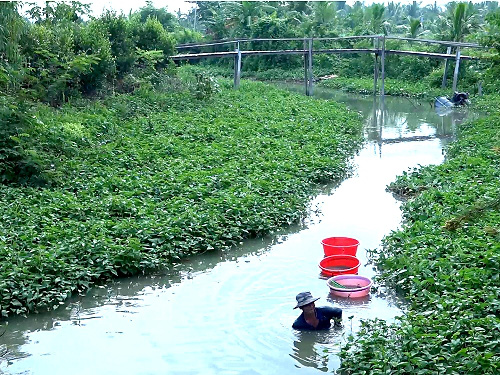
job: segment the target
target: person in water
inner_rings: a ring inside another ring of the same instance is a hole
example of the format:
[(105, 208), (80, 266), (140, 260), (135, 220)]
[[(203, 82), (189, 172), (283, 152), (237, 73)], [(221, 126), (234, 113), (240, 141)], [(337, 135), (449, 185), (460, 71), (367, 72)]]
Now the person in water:
[(342, 316), (342, 309), (327, 306), (321, 307), (316, 307), (315, 303), (319, 298), (314, 298), (310, 292), (303, 292), (296, 295), (297, 304), (294, 309), (299, 308), (302, 310), (302, 314), (296, 319), (292, 326), (294, 329), (303, 330), (320, 330), (329, 329), (331, 326), (331, 320), (334, 319), (335, 324), (339, 326)]

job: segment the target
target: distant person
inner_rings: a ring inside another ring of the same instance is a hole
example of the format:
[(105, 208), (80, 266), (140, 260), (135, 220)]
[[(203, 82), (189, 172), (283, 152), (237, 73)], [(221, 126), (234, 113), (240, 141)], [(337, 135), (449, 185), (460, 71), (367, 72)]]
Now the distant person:
[(296, 295), (297, 304), (294, 309), (299, 308), (302, 310), (302, 314), (296, 319), (292, 326), (294, 329), (303, 330), (323, 330), (331, 328), (331, 321), (333, 318), (336, 325), (341, 325), (342, 311), (340, 308), (328, 307), (329, 306), (321, 307), (316, 307), (315, 303), (319, 298), (314, 298), (310, 292), (303, 292)]

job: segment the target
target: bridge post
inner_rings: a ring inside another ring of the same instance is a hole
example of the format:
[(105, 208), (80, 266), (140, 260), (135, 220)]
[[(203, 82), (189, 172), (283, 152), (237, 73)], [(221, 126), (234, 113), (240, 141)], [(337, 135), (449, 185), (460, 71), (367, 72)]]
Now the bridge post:
[(241, 56), (240, 43), (241, 42), (237, 41), (236, 50), (237, 54), (234, 58), (234, 89), (238, 89), (240, 85), (241, 69)]
[(311, 96), (313, 95), (313, 70), (312, 66), (313, 60), (312, 61), (313, 42), (313, 38), (309, 38), (308, 58), (308, 68), (309, 88), (308, 92), (309, 91), (308, 95)]
[(374, 47), (376, 51), (374, 57), (374, 96), (376, 95), (377, 91), (377, 83), (379, 70), (378, 65), (378, 57), (379, 43), (379, 39), (377, 36), (373, 41)]
[(381, 88), (380, 95), (383, 97), (385, 94), (385, 36), (386, 35), (382, 36), (382, 43), (381, 62)]
[[(446, 86), (447, 78), (447, 72), (449, 61), (448, 59), (445, 59), (444, 73), (443, 75), (442, 84), (442, 88), (443, 90)], [(446, 54), (451, 54), (451, 47), (450, 45), (447, 49)]]
[(303, 42), (304, 50), (304, 76), (305, 92), (306, 96), (309, 96), (308, 74), (308, 53), (306, 53), (307, 47), (307, 42), (305, 37), (304, 39), (304, 44)]
[(453, 82), (453, 92), (455, 92), (457, 88), (458, 75), (460, 62), (460, 47), (457, 47), (456, 60), (454, 73)]

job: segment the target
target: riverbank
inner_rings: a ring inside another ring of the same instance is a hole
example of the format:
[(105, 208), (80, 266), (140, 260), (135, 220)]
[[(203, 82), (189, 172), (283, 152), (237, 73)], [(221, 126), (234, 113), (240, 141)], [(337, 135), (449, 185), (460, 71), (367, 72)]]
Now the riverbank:
[(415, 373), (430, 374), (440, 373), (461, 374), (497, 374), (500, 369), (500, 305), (498, 301), (500, 282), (498, 277), (500, 241), (500, 117), (497, 98), (482, 98), (481, 107), (489, 112), (489, 116), (459, 126), (458, 139), (448, 149), (446, 162), (438, 166), (423, 167), (401, 176), (388, 187), (392, 192), (407, 199), (402, 208), (404, 217), (403, 228), (384, 238), (383, 247), (374, 252), (374, 261), (381, 273), (379, 281), (401, 292), (409, 302), (409, 312), (394, 326), (377, 319), (365, 322), (361, 332), (343, 349), (340, 374), (358, 374), (363, 372), (401, 374)]
[[(441, 89), (441, 75), (432, 74), (417, 81), (411, 81), (402, 79), (386, 78), (384, 85), (386, 95), (395, 96), (402, 96), (431, 101), (440, 96), (452, 96), (451, 83), (449, 79), (446, 89)], [(373, 76), (357, 77), (335, 76), (330, 70), (317, 68), (314, 72), (314, 76), (315, 80), (314, 85), (316, 87), (340, 90), (345, 92), (366, 95), (372, 95), (374, 90), (374, 83)], [(278, 68), (261, 71), (247, 71), (243, 70), (241, 74), (242, 78), (260, 81), (275, 81), (303, 83), (304, 77), (304, 73), (303, 69), (293, 69), (285, 70)], [(226, 67), (211, 65), (195, 65), (191, 66), (185, 66), (181, 69), (193, 72), (206, 72), (214, 76), (228, 78), (232, 78), (234, 73), (230, 67)], [(461, 81), (459, 87), (459, 91), (467, 92), (476, 99), (481, 97), (477, 97), (477, 87), (466, 81)], [(377, 84), (377, 92), (380, 92), (381, 84), (380, 78)]]
[[(386, 78), (384, 84), (384, 90), (386, 95), (397, 96), (404, 96), (427, 100), (432, 100), (438, 96), (449, 96), (450, 88), (444, 89), (431, 87), (428, 82), (422, 81), (416, 82), (412, 82), (396, 79)], [(374, 82), (373, 77), (359, 77), (354, 78), (346, 77), (337, 77), (328, 79), (322, 80), (316, 84), (320, 87), (341, 90), (346, 92), (372, 95), (374, 90)], [(379, 79), (377, 88), (378, 92), (380, 91), (381, 83)]]
[[(226, 249), (246, 238), (260, 236), (303, 218), (319, 184), (341, 178), (349, 171), (349, 159), (360, 146), (362, 141), (360, 116), (341, 105), (279, 90), (261, 83), (243, 82), (239, 91), (233, 90), (229, 81), (223, 81), (219, 92), (181, 90), (168, 93), (141, 90), (96, 102), (85, 101), (55, 109), (41, 105), (34, 107), (28, 115), (35, 119), (34, 128), (23, 139), (38, 157), (51, 184), (42, 188), (0, 185), (0, 203), (3, 208), (0, 230), (0, 309), (2, 317), (55, 308), (72, 293), (82, 292), (98, 282), (113, 277), (147, 272), (189, 255), (214, 249)], [(196, 99), (202, 93), (206, 99)]]

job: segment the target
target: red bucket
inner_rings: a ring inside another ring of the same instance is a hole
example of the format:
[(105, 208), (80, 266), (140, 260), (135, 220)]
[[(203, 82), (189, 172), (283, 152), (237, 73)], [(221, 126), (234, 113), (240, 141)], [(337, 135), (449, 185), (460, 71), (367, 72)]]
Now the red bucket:
[(332, 237), (321, 240), (323, 247), (325, 256), (338, 255), (349, 255), (356, 256), (359, 241), (353, 238), (345, 237)]
[(356, 257), (349, 255), (332, 255), (324, 258), (320, 261), (319, 266), (323, 274), (329, 276), (334, 276), (346, 274), (357, 274), (358, 270), (360, 266), (360, 261)]

